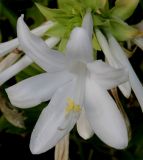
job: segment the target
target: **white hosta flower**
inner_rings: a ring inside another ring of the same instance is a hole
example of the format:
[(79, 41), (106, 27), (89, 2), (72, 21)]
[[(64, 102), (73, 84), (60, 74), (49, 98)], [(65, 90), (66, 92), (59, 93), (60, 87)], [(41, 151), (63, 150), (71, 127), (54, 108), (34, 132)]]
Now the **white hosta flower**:
[(128, 69), (129, 75), (129, 80), (132, 88), (136, 96), (136, 98), (137, 98), (143, 112), (143, 87), (141, 83), (133, 69), (126, 55), (121, 47), (114, 37), (111, 35), (108, 36), (109, 45), (113, 53), (114, 52), (115, 52), (116, 49), (116, 58), (117, 58), (122, 62), (124, 63), (126, 68)]
[[(7, 54), (12, 51), (19, 46), (19, 43), (17, 38), (13, 39), (9, 41), (1, 43), (0, 44), (0, 57), (1, 57)], [(46, 31), (54, 25), (54, 23), (50, 21), (47, 22), (36, 28), (31, 31), (32, 33), (38, 36), (42, 36)]]
[[(115, 65), (117, 65), (119, 64), (123, 66), (128, 70), (129, 74), (129, 81), (132, 88), (138, 100), (142, 110), (143, 110), (143, 87), (137, 76), (132, 67), (126, 55), (121, 47), (114, 37), (110, 34), (108, 33), (107, 37), (108, 39), (108, 43), (107, 41), (103, 34), (102, 35), (101, 31), (98, 30), (96, 31), (99, 42), (102, 47), (104, 53), (110, 64), (115, 63)], [(129, 88), (130, 87), (126, 87), (128, 93)], [(105, 43), (106, 43), (106, 46), (102, 44)]]
[[(103, 34), (99, 29), (96, 29), (96, 35), (99, 42), (100, 46), (102, 49), (106, 57), (109, 64), (114, 67), (117, 68), (125, 67), (124, 60), (123, 62), (119, 59), (118, 61), (118, 58), (117, 60), (115, 56), (117, 52), (115, 49), (113, 53), (110, 48), (107, 40)], [(126, 98), (130, 98), (129, 97), (131, 93), (131, 87), (130, 82), (125, 82), (125, 83), (118, 86), (121, 91)]]
[[(22, 108), (28, 108), (39, 104), (44, 101), (51, 100), (48, 106), (42, 112), (36, 124), (31, 137), (30, 148), (33, 154), (38, 154), (44, 152), (55, 146), (65, 135), (67, 135), (77, 122), (79, 134), (86, 139), (92, 136), (93, 132), (96, 133), (99, 138), (108, 145), (118, 149), (122, 149), (126, 147), (128, 143), (128, 135), (126, 125), (123, 117), (111, 96), (110, 95), (107, 90), (112, 88), (126, 81), (128, 77), (127, 73), (122, 69), (115, 69), (101, 61), (94, 61), (92, 55), (91, 37), (89, 38), (90, 33), (89, 33), (83, 22), (83, 27), (76, 27), (71, 33), (70, 38), (67, 44), (65, 56), (58, 51), (49, 49), (42, 40), (31, 33), (21, 17), (20, 17), (17, 24), (19, 41), (24, 52), (49, 73), (44, 73), (25, 80), (7, 89), (6, 91), (12, 104)], [(89, 14), (86, 18), (90, 18), (91, 15)]]

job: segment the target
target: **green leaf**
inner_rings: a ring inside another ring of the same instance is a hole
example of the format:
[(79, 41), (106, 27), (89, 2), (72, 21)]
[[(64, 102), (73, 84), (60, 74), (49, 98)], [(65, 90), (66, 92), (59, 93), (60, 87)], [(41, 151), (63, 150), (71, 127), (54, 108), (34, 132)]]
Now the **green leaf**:
[(58, 22), (59, 23), (57, 23), (45, 33), (45, 35), (50, 36), (55, 36), (63, 38), (69, 38), (69, 35), (73, 28), (76, 27), (81, 26), (82, 21), (81, 17), (78, 17), (76, 16), (70, 19), (65, 19), (62, 24), (62, 20), (61, 22), (59, 18)]
[(112, 16), (116, 16), (122, 19), (123, 20), (125, 20), (131, 16), (136, 8), (139, 2), (139, 0), (116, 0), (115, 5), (116, 6), (111, 9), (111, 14)]
[(68, 39), (67, 38), (63, 38), (60, 43), (59, 46), (59, 51), (64, 52), (67, 44)]
[(67, 0), (69, 1), (65, 0), (58, 0), (58, 5), (60, 9), (63, 9), (66, 13), (74, 16), (75, 15), (83, 15), (84, 6), (86, 5), (83, 4), (83, 0)]
[(104, 9), (106, 6), (107, 8), (108, 0), (83, 0), (87, 8), (89, 8), (93, 9), (97, 11), (101, 9)]
[(109, 31), (120, 41), (125, 41), (133, 38), (138, 34), (138, 30), (130, 26), (126, 23), (122, 21), (119, 19), (113, 19), (109, 21)]
[(93, 15), (93, 22), (95, 27), (105, 25), (107, 22), (107, 20), (99, 15), (95, 14), (97, 15)]
[(41, 24), (43, 21), (44, 23), (44, 18), (39, 11), (36, 6), (34, 6), (32, 7), (27, 9), (26, 13), (26, 17), (31, 18), (33, 20), (33, 24), (32, 24), (31, 28), (35, 28)]
[(60, 37), (64, 37), (65, 33), (66, 27), (61, 24), (57, 23), (44, 34), (47, 36), (53, 36)]
[(70, 8), (75, 8), (73, 6), (80, 2), (80, 0), (67, 0), (69, 1), (65, 0), (58, 0), (58, 4), (59, 8), (69, 9)]
[(73, 28), (74, 27), (78, 27), (82, 25), (82, 18), (77, 16), (74, 17), (68, 20), (67, 25), (67, 26), (71, 26)]
[(57, 19), (59, 17), (63, 17), (63, 18), (68, 16), (66, 15), (65, 14), (61, 9), (50, 9), (46, 7), (41, 5), (42, 4), (35, 3), (37, 7), (43, 15), (47, 20), (51, 20), (55, 21), (57, 16)]
[(0, 16), (3, 16), (7, 18), (8, 20), (9, 18), (9, 21), (11, 24), (14, 30), (16, 27), (17, 17), (10, 9), (6, 8), (6, 7), (2, 2), (1, 0), (0, 3)]
[(16, 78), (17, 82), (18, 82), (25, 79), (30, 77), (33, 76), (37, 75), (44, 72), (41, 68), (39, 68), (34, 62), (33, 64), (29, 66), (22, 71), (18, 74), (17, 73)]
[(95, 34), (93, 35), (92, 44), (94, 49), (100, 51), (101, 51), (101, 49)]

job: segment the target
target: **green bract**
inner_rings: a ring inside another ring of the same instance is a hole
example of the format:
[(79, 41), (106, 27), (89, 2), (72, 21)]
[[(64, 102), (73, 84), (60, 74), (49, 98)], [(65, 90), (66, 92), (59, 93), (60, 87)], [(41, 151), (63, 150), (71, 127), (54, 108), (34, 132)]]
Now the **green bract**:
[(102, 9), (100, 10), (104, 10), (108, 5), (108, 1), (106, 0), (93, 0), (95, 1), (91, 0), (83, 0), (83, 1), (87, 7), (88, 8), (90, 8), (96, 11)]
[(50, 36), (52, 36), (63, 37), (65, 33), (66, 27), (64, 25), (57, 23), (53, 26), (53, 27), (46, 32), (45, 35)]
[(138, 33), (138, 30), (130, 26), (126, 23), (122, 21), (119, 19), (113, 19), (109, 20), (109, 27), (108, 25), (110, 32), (118, 39), (116, 40), (123, 41), (134, 38)]
[(116, 0), (115, 5), (116, 6), (112, 8), (111, 11), (112, 16), (116, 16), (124, 20), (125, 20), (131, 16), (136, 8), (139, 2), (139, 0)]
[[(107, 0), (58, 0), (58, 9), (50, 9), (41, 5), (36, 3), (36, 5), (40, 11), (47, 20), (52, 20), (56, 24), (44, 34), (47, 36), (56, 36), (61, 38), (61, 42), (59, 43), (59, 47), (60, 51), (64, 50), (64, 48), (66, 45), (67, 40), (71, 31), (74, 27), (80, 27), (82, 24), (82, 20), (87, 10), (90, 10), (92, 15), (94, 28), (98, 28), (103, 30), (107, 30), (111, 32), (119, 41), (123, 41), (134, 38), (138, 34), (138, 30), (130, 26), (126, 23), (123, 21), (131, 16), (138, 4), (139, 0), (126, 0), (128, 1), (120, 0), (116, 0), (115, 5), (113, 8), (109, 9), (109, 1)], [(100, 50), (100, 48), (96, 40), (96, 36), (93, 36), (93, 45), (96, 50)]]
[(94, 49), (97, 50), (101, 51), (101, 48), (99, 44), (95, 34), (93, 35), (92, 44)]
[(108, 23), (108, 20), (97, 14), (95, 15), (93, 15), (93, 22), (95, 27), (99, 26), (103, 26)]
[(66, 14), (65, 13), (63, 10), (59, 9), (50, 9), (37, 3), (35, 3), (38, 8), (43, 15), (47, 20), (58, 21), (59, 19), (63, 19), (68, 18), (70, 17)]

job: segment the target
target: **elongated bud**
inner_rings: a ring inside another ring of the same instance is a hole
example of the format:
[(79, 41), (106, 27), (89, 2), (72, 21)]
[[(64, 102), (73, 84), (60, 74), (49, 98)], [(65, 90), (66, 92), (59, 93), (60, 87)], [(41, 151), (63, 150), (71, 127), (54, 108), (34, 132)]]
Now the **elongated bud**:
[(82, 22), (82, 27), (86, 30), (88, 34), (90, 39), (92, 39), (93, 29), (93, 22), (91, 12), (92, 11), (88, 10), (85, 15)]
[(123, 20), (125, 20), (131, 16), (136, 8), (139, 2), (139, 0), (116, 0), (115, 5), (111, 11), (112, 11), (112, 15), (115, 16), (119, 17)]

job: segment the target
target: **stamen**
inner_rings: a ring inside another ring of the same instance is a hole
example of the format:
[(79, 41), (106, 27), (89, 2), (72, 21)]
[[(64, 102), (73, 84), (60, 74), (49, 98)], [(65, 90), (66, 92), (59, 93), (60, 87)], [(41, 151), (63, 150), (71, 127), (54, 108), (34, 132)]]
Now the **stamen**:
[(67, 107), (65, 109), (66, 113), (69, 113), (73, 111), (74, 112), (80, 112), (81, 110), (81, 109), (80, 105), (76, 105), (74, 101), (70, 98), (67, 98)]

